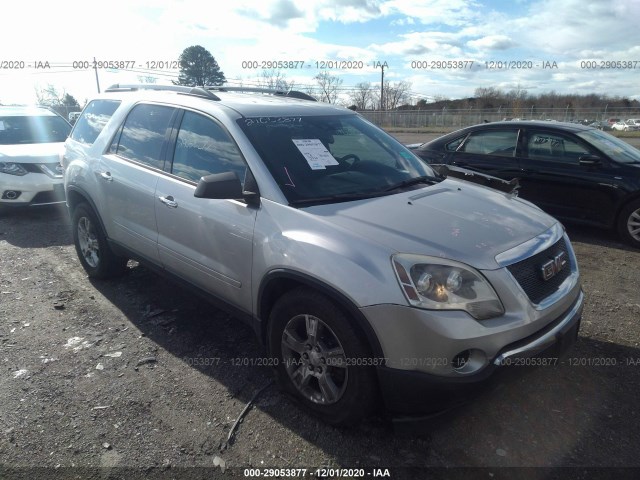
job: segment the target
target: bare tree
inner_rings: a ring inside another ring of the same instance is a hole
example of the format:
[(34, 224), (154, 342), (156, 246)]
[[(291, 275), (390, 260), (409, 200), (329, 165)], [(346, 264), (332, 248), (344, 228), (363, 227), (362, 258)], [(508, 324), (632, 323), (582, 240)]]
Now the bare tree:
[(474, 95), (479, 101), (478, 108), (494, 108), (502, 103), (501, 99), (504, 99), (504, 93), (500, 89), (493, 87), (479, 87), (474, 90)]
[(525, 105), (525, 101), (527, 97), (527, 90), (523, 89), (519, 83), (516, 87), (508, 92), (507, 97), (511, 105), (513, 117), (521, 117), (523, 113), (523, 109)]
[[(387, 110), (394, 109), (401, 105), (406, 104), (410, 98), (411, 82), (403, 81), (391, 83), (386, 81), (383, 86), (383, 102), (382, 109)], [(376, 92), (374, 95), (375, 103), (380, 104), (380, 93)]]
[(339, 93), (338, 91), (343, 82), (340, 78), (325, 71), (320, 73), (314, 77), (317, 83), (319, 91), (319, 100), (325, 102), (334, 104), (337, 103)]
[(351, 101), (355, 107), (359, 110), (364, 110), (371, 107), (373, 102), (374, 98), (373, 90), (369, 82), (362, 82), (355, 85), (354, 89), (349, 95)]
[(48, 84), (43, 88), (36, 88), (35, 92), (38, 104), (48, 106), (61, 105), (63, 102), (63, 98), (66, 93), (63, 89), (62, 93), (59, 93), (55, 86)]
[(66, 118), (67, 118), (69, 111), (79, 111), (81, 108), (77, 100), (63, 89), (62, 92), (58, 92), (55, 86), (48, 84), (46, 87), (38, 89), (35, 91), (37, 99), (39, 105), (47, 106)]
[(258, 79), (258, 82), (261, 88), (265, 88), (273, 90), (277, 90), (288, 91), (294, 88), (295, 82), (286, 80), (286, 75), (279, 70), (275, 70), (263, 70)]

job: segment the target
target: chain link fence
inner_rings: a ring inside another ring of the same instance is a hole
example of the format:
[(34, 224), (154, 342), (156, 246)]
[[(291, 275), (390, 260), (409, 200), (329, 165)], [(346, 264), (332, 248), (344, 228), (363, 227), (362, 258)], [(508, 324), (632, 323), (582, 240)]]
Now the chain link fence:
[(509, 109), (451, 109), (443, 108), (436, 110), (406, 110), (384, 111), (359, 111), (359, 113), (373, 123), (384, 128), (460, 128), (481, 123), (515, 119), (528, 120), (551, 120), (567, 122), (578, 122), (587, 124), (612, 118), (623, 120), (634, 118), (640, 118), (640, 108), (602, 110), (561, 108), (540, 110), (533, 108), (528, 110), (522, 109), (516, 111)]

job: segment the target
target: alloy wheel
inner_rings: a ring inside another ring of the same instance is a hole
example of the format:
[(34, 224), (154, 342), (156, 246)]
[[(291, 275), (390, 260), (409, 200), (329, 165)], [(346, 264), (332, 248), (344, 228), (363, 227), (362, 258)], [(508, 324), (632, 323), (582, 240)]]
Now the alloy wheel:
[(315, 403), (325, 405), (336, 403), (341, 399), (347, 387), (348, 377), (347, 360), (341, 342), (330, 327), (320, 319), (312, 315), (302, 314), (290, 319), (283, 332), (281, 344), (283, 361), (288, 375), (296, 389), (306, 398)]
[(78, 235), (78, 243), (84, 259), (89, 266), (95, 268), (99, 265), (100, 257), (100, 253), (99, 244), (96, 232), (90, 219), (86, 217), (81, 217), (78, 221), (77, 229)]

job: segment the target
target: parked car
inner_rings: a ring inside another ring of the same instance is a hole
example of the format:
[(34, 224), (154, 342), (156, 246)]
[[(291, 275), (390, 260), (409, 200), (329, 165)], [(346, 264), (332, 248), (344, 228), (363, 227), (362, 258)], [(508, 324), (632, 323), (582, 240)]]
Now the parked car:
[(0, 208), (32, 206), (64, 203), (63, 175), (60, 161), (66, 139), (71, 129), (70, 125), (59, 115), (45, 108), (40, 107), (0, 106)]
[(605, 120), (601, 121), (595, 121), (589, 124), (588, 126), (599, 129), (600, 130), (608, 131), (612, 130), (611, 124), (608, 121)]
[(519, 179), (519, 196), (529, 200), (557, 218), (607, 228), (616, 227), (621, 237), (634, 246), (640, 247), (640, 150), (609, 134), (590, 127), (567, 123), (525, 122), (502, 122), (472, 126), (449, 134), (424, 144), (412, 146), (414, 153), (433, 165), (446, 164), (486, 173), (504, 180)]
[(637, 127), (637, 129), (640, 129), (640, 119), (629, 119), (625, 122), (629, 125), (632, 125)]
[(627, 121), (620, 121), (613, 124), (612, 127), (613, 130), (622, 131), (637, 131), (639, 127), (634, 124), (636, 123), (630, 123)]
[(492, 376), (496, 369), (534, 355), (559, 356), (577, 337), (584, 298), (573, 248), (560, 223), (518, 196), (467, 182), (439, 176), (397, 141), (353, 111), (317, 102), (304, 93), (218, 87), (199, 88), (158, 86), (114, 86), (88, 103), (67, 141), (64, 159), (66, 192), (75, 246), (81, 263), (91, 278), (115, 277), (125, 272), (127, 259), (135, 258), (228, 309), (252, 326), (269, 355), (262, 364), (274, 365), (281, 386), (309, 410), (332, 424), (351, 424), (373, 411), (380, 399), (388, 412), (401, 416), (450, 407)]
[(71, 125), (75, 124), (81, 113), (80, 111), (73, 111), (75, 112), (70, 112), (68, 115), (68, 120)]

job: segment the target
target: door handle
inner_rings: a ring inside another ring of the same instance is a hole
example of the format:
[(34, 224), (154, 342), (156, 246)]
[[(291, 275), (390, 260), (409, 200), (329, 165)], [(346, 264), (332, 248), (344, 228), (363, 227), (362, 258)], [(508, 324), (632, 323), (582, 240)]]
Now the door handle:
[(167, 206), (173, 208), (177, 208), (178, 204), (171, 195), (165, 197), (163, 196), (158, 197), (161, 202)]
[(106, 171), (108, 172), (100, 172), (100, 176), (106, 181), (110, 181), (109, 182), (113, 181), (113, 178), (110, 172)]

